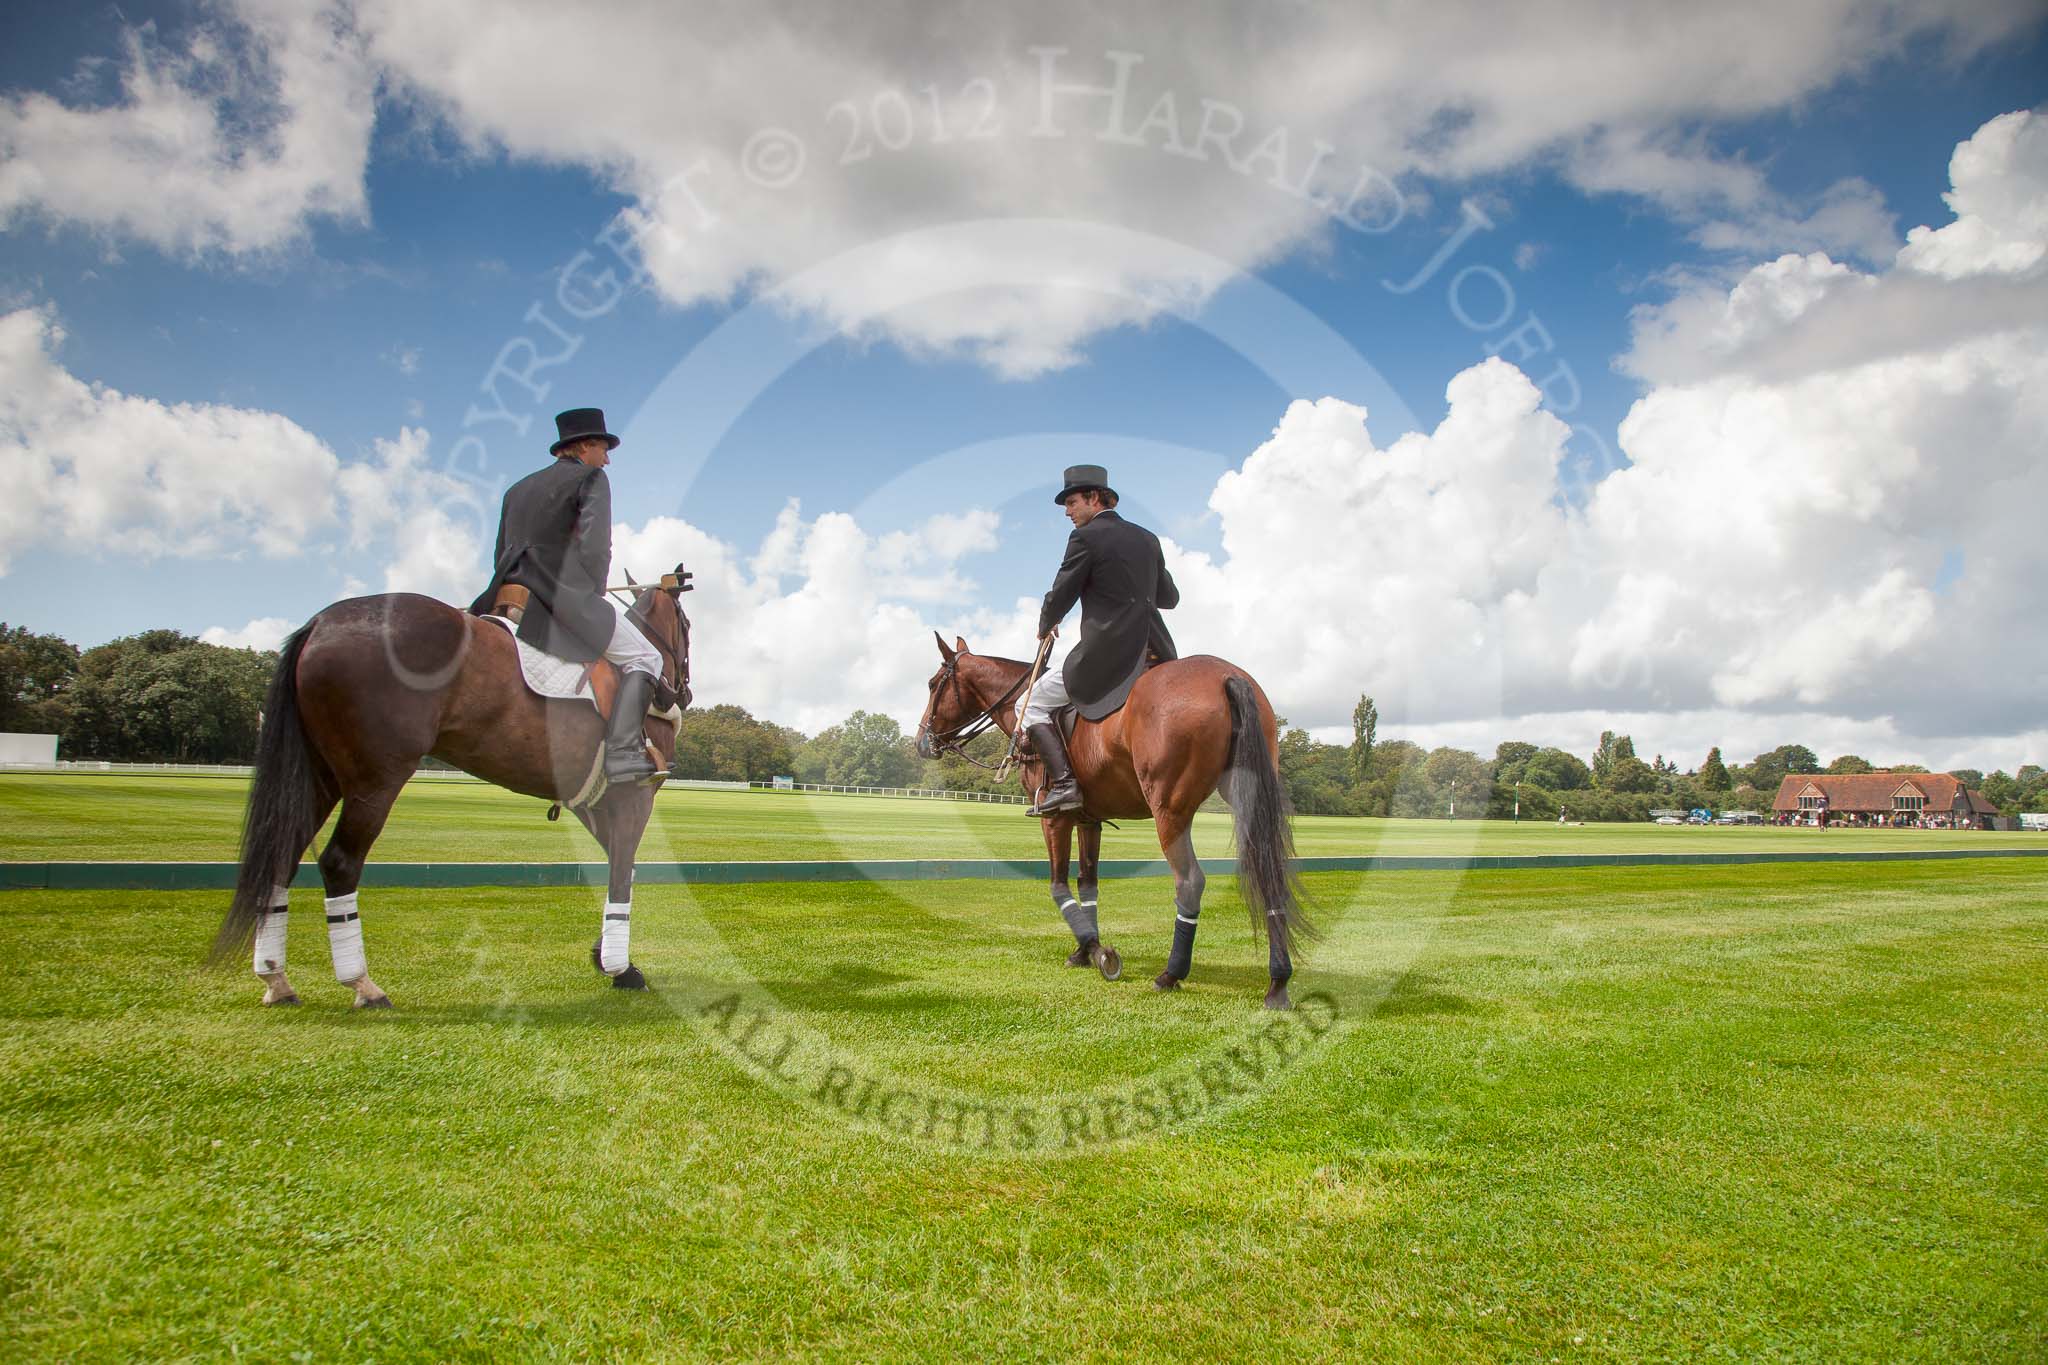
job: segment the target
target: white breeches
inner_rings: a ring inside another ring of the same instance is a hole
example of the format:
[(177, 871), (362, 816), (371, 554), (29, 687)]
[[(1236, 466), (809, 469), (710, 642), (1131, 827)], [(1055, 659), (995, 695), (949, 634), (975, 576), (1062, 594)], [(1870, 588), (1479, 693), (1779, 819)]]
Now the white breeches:
[(1048, 666), (1033, 687), (1028, 705), (1019, 718), (1020, 727), (1026, 728), (1038, 724), (1049, 723), (1055, 710), (1070, 703), (1070, 698), (1063, 679), (1062, 666)]
[(627, 617), (624, 609), (607, 596), (601, 599), (613, 611), (615, 624), (610, 642), (604, 652), (604, 657), (625, 672), (641, 672), (658, 679), (662, 676), (663, 658), (656, 649)]

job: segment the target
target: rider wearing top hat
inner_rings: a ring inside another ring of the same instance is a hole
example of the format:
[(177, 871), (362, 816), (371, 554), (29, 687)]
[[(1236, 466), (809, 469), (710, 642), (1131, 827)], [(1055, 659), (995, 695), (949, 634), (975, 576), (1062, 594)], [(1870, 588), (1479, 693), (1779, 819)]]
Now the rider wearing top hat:
[(1053, 712), (1072, 701), (1084, 708), (1127, 691), (1151, 655), (1162, 661), (1178, 657), (1159, 611), (1176, 607), (1180, 595), (1165, 565), (1157, 536), (1117, 514), (1118, 497), (1101, 465), (1069, 466), (1056, 500), (1074, 526), (1052, 588), (1043, 599), (1037, 637), (1043, 641), (1078, 600), (1082, 607), (1081, 637), (1060, 668), (1048, 668), (1034, 686), (1028, 705), (1019, 718), (1046, 767), (1048, 787), (1040, 802), (1027, 813), (1042, 816), (1080, 809), (1083, 803)]
[(662, 665), (658, 651), (604, 592), (611, 558), (611, 498), (605, 467), (620, 438), (607, 432), (602, 410), (582, 407), (557, 415), (558, 440), (549, 448), (554, 462), (511, 485), (504, 496), (491, 582), (471, 606), (473, 614), (489, 613), (499, 587), (508, 583), (526, 588), (531, 595), (517, 632), (520, 638), (549, 654), (581, 663), (604, 657), (620, 667), (620, 684), (605, 739), (605, 770), (608, 781), (641, 782), (657, 773), (645, 750), (643, 723)]

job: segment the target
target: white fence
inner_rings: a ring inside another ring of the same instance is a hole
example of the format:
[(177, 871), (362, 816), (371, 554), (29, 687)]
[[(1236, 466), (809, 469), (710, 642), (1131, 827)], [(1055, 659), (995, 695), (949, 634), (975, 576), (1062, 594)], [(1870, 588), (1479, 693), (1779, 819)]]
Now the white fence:
[(1021, 795), (958, 790), (876, 787), (804, 783), (783, 784), (756, 782), (748, 785), (757, 790), (768, 791), (863, 795), (1005, 804), (1028, 804)]

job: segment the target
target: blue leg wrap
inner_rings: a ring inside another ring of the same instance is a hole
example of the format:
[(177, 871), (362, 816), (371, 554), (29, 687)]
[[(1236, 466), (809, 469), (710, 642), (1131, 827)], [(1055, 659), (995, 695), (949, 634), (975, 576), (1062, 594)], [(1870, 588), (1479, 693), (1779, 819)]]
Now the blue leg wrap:
[(1198, 911), (1192, 915), (1177, 905), (1173, 944), (1166, 970), (1177, 979), (1185, 981), (1191, 972), (1192, 954), (1196, 933)]
[(1078, 946), (1085, 948), (1100, 940), (1096, 908), (1092, 905), (1070, 900), (1061, 907), (1062, 914), (1074, 935)]

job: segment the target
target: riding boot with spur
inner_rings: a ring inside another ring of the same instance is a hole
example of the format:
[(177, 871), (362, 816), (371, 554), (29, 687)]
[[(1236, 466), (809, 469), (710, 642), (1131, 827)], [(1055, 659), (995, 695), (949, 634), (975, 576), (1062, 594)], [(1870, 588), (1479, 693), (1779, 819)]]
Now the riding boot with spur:
[(1026, 811), (1028, 816), (1041, 817), (1082, 809), (1083, 802), (1058, 725), (1043, 723), (1030, 727), (1027, 733), (1044, 766), (1048, 785), (1040, 803)]
[(654, 777), (658, 770), (648, 757), (644, 733), (644, 723), (655, 684), (652, 676), (638, 670), (622, 673), (605, 739), (605, 776), (609, 783), (640, 784)]

